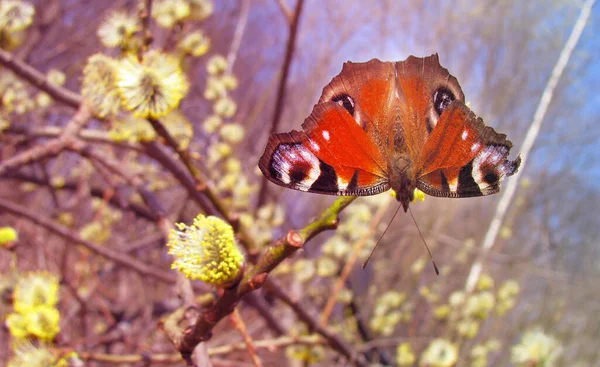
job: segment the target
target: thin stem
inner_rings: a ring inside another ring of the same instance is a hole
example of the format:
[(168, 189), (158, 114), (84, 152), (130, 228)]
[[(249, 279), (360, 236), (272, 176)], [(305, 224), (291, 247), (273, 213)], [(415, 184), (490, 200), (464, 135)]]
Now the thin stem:
[[(284, 106), (285, 100), (286, 86), (293, 57), (295, 48), (299, 25), (304, 3), (304, 0), (298, 0), (294, 16), (290, 25), (290, 34), (287, 44), (285, 58), (282, 67), (280, 83), (279, 83), (275, 108), (271, 124), (270, 131), (271, 134), (276, 131), (280, 122)], [(263, 177), (258, 198), (257, 207), (260, 207), (265, 201), (268, 188), (268, 180)]]
[(591, 12), (595, 0), (588, 0), (584, 4), (570, 36), (565, 45), (561, 53), (544, 90), (533, 119), (525, 138), (521, 149), (522, 169), (515, 174), (508, 182), (498, 203), (494, 216), (483, 241), (481, 254), (476, 262), (471, 267), (465, 286), (466, 292), (471, 292), (474, 288), (482, 271), (484, 259), (495, 243), (509, 206), (512, 201), (519, 183), (519, 179), (522, 173), (529, 154), (541, 128), (543, 120), (553, 96), (554, 91), (563, 72), (567, 65), (573, 50), (577, 44)]

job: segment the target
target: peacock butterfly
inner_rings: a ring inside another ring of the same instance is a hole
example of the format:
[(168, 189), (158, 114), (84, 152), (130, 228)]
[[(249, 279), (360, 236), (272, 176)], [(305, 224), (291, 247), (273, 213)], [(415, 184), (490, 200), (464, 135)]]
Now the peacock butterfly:
[(465, 104), (465, 98), (457, 79), (439, 64), (438, 55), (422, 58), (411, 56), (401, 62), (385, 62), (375, 59), (365, 63), (345, 63), (341, 72), (325, 87), (319, 100), (302, 126), (303, 130), (271, 135), (259, 163), (262, 173), (271, 181), (281, 186), (298, 190), (324, 194), (356, 196), (373, 195), (392, 188), (406, 213), (416, 188), (432, 196), (457, 198), (489, 195), (498, 192), (500, 181), (516, 172), (520, 164), (520, 156), (512, 161), (507, 159), (512, 145), (506, 136), (485, 125)]

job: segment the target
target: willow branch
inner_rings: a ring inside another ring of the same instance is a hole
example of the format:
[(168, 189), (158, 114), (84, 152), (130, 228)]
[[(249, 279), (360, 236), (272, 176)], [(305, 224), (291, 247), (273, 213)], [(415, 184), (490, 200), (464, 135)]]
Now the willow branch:
[(0, 210), (4, 211), (13, 215), (24, 218), (60, 236), (67, 240), (69, 245), (80, 245), (97, 254), (127, 268), (134, 270), (142, 275), (149, 276), (164, 282), (171, 283), (175, 283), (175, 275), (158, 269), (153, 265), (148, 265), (126, 254), (92, 242), (84, 239), (68, 228), (60, 225), (35, 213), (20, 205), (3, 200), (0, 203)]
[(262, 367), (262, 363), (256, 352), (256, 347), (254, 346), (254, 342), (248, 332), (245, 324), (238, 309), (234, 309), (234, 310), (230, 316), (230, 320), (234, 326), (242, 336), (244, 343), (253, 363), (254, 367)]
[(69, 145), (73, 143), (73, 138), (83, 126), (91, 117), (91, 113), (87, 107), (82, 104), (65, 127), (62, 134), (58, 137), (42, 145), (37, 145), (25, 151), (19, 153), (3, 161), (0, 165), (0, 176), (8, 171), (24, 165), (30, 164), (47, 158), (56, 156), (66, 149)]
[(263, 296), (257, 293), (252, 292), (247, 294), (244, 298), (244, 302), (257, 311), (264, 320), (269, 328), (278, 336), (286, 335), (286, 329), (281, 323), (277, 316), (272, 312), (272, 308), (264, 298)]
[(58, 86), (49, 82), (45, 75), (29, 65), (13, 57), (12, 53), (0, 49), (0, 64), (11, 70), (16, 74), (29, 82), (55, 99), (74, 108), (78, 108), (82, 101), (81, 96), (63, 87)]
[[(154, 129), (166, 142), (172, 148), (176, 151), (180, 159), (184, 164), (193, 178), (194, 182), (190, 184), (189, 179), (185, 179), (186, 174), (176, 170), (176, 165), (168, 155), (160, 155), (160, 162), (174, 174), (177, 173), (177, 176), (193, 197), (197, 197), (199, 193), (202, 193), (216, 210), (217, 213), (230, 223), (238, 235), (241, 242), (251, 256), (256, 256), (256, 246), (253, 240), (247, 231), (239, 222), (238, 218), (230, 213), (228, 209), (211, 186), (207, 184), (207, 181), (194, 166), (190, 152), (186, 149), (182, 148), (178, 142), (173, 138), (160, 121), (153, 119), (148, 119)], [(206, 211), (209, 207), (206, 205), (204, 199), (198, 201)], [(147, 147), (152, 147), (152, 144), (148, 144)]]
[(481, 254), (471, 267), (465, 286), (466, 292), (471, 292), (474, 288), (478, 280), (482, 270), (485, 257), (491, 250), (496, 240), (508, 208), (514, 197), (518, 183), (529, 154), (541, 128), (543, 120), (553, 96), (554, 91), (563, 72), (569, 60), (573, 50), (577, 44), (591, 12), (595, 0), (588, 0), (584, 4), (570, 36), (565, 45), (561, 53), (544, 90), (540, 101), (532, 122), (528, 130), (521, 149), (522, 169), (515, 174), (508, 182), (505, 187), (496, 209), (494, 216), (483, 241)]
[[(155, 217), (155, 219), (161, 227), (166, 217), (166, 212), (159, 200), (148, 188), (146, 183), (139, 176), (129, 174), (122, 164), (96, 152), (88, 146), (79, 141), (76, 141), (68, 147), (70, 150), (76, 152), (82, 156), (96, 161), (123, 179), (138, 192)], [(168, 231), (164, 230), (164, 234), (168, 236)]]
[(233, 69), (236, 60), (243, 35), (246, 27), (250, 9), (251, 1), (249, 0), (242, 0), (241, 5), (239, 18), (235, 28), (234, 35), (227, 57), (227, 70), (230, 74)]
[[(30, 182), (40, 186), (53, 187), (57, 190), (63, 190), (76, 191), (79, 187), (79, 183), (75, 182), (66, 182), (58, 187), (54, 187), (48, 179), (13, 171), (14, 172), (7, 172), (2, 178), (13, 179), (21, 181)], [(152, 221), (156, 221), (156, 216), (144, 206), (132, 201), (128, 201), (116, 194), (110, 197), (109, 202), (111, 205), (122, 210), (133, 212), (138, 217), (147, 219)], [(106, 189), (95, 186), (89, 188), (89, 194), (94, 197), (103, 198), (105, 197)]]
[(288, 24), (291, 24), (293, 20), (293, 16), (292, 12), (284, 1), (285, 0), (276, 0), (276, 1)]
[[(287, 44), (285, 57), (282, 69), (280, 82), (278, 88), (276, 103), (270, 129), (270, 134), (276, 132), (282, 116), (285, 100), (286, 86), (295, 48), (296, 42), (300, 19), (303, 10), (304, 0), (298, 0), (294, 16), (290, 25), (290, 32)], [(257, 206), (260, 207), (265, 201), (268, 188), (268, 180), (263, 177), (259, 193)]]
[[(165, 354), (151, 353), (131, 354), (119, 355), (100, 353), (78, 352), (78, 356), (85, 361), (93, 361), (111, 364), (132, 364), (144, 362), (150, 362), (153, 364), (174, 364), (183, 362), (180, 353)], [(274, 339), (267, 339), (254, 341), (254, 347), (258, 349), (266, 349), (270, 350), (282, 348), (293, 345), (320, 345), (324, 344), (324, 340), (316, 335), (310, 335), (308, 336), (301, 336), (295, 337), (285, 336)], [(244, 342), (208, 348), (208, 355), (212, 357), (229, 354), (233, 352), (246, 350), (247, 346)]]
[(338, 221), (338, 214), (356, 198), (352, 197), (344, 197), (338, 199), (316, 219), (304, 228), (297, 231), (290, 230), (286, 236), (275, 242), (258, 261), (256, 265), (247, 272), (239, 283), (232, 287), (224, 290), (220, 299), (213, 305), (203, 311), (194, 324), (185, 331), (182, 336), (174, 336), (177, 348), (185, 359), (188, 360), (196, 346), (200, 343), (209, 339), (213, 328), (221, 319), (231, 313), (243, 297), (248, 293), (262, 287), (269, 273), (285, 259), (304, 246), (306, 242), (325, 230), (336, 228)]
[(278, 283), (271, 279), (265, 284), (266, 288), (278, 297), (282, 301), (287, 304), (310, 329), (312, 331), (322, 336), (330, 346), (341, 354), (345, 356), (350, 363), (360, 366), (368, 366), (368, 363), (364, 359), (364, 357), (355, 350), (339, 336), (331, 332), (326, 328), (320, 324), (319, 320), (311, 315), (305, 308), (289, 296)]
[(345, 264), (339, 277), (332, 291), (331, 291), (325, 307), (321, 314), (321, 325), (326, 326), (336, 304), (339, 294), (343, 288), (357, 260), (359, 255), (367, 242), (372, 236), (376, 228), (382, 220), (383, 216), (389, 207), (389, 203), (381, 206), (369, 225), (368, 231), (363, 235), (353, 247), (353, 250)]
[[(125, 148), (139, 152), (143, 152), (143, 148), (138, 143), (125, 141), (116, 141), (110, 137), (108, 132), (90, 129), (82, 129), (77, 135), (77, 137), (86, 142), (106, 144), (117, 146), (121, 148)], [(16, 126), (12, 125), (2, 132), (6, 134), (23, 135), (28, 138), (41, 138), (45, 137), (50, 138), (54, 138), (59, 137), (63, 130), (61, 127), (53, 126), (30, 127), (28, 126)]]

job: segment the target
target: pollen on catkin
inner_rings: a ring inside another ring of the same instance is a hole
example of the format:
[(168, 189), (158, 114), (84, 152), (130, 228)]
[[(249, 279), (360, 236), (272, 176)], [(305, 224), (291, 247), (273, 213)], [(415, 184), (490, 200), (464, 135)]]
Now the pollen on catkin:
[(130, 39), (133, 35), (141, 29), (140, 23), (137, 17), (128, 14), (122, 11), (115, 11), (108, 16), (102, 23), (98, 29), (97, 34), (103, 45), (107, 47), (111, 47), (124, 46)]
[(18, 235), (15, 229), (11, 227), (0, 227), (0, 246), (4, 246), (8, 245), (13, 242), (14, 242), (18, 239)]
[(5, 367), (19, 367), (23, 366), (36, 367), (46, 367), (50, 366), (55, 367), (66, 367), (69, 365), (66, 360), (59, 358), (55, 355), (44, 345), (35, 345), (31, 340), (24, 339), (16, 344), (13, 350), (13, 355)]
[(156, 0), (152, 7), (152, 16), (161, 27), (166, 28), (170, 28), (187, 18), (190, 14), (191, 8), (189, 3), (184, 0)]
[(414, 197), (412, 201), (412, 203), (416, 203), (419, 201), (423, 202), (425, 199), (425, 193), (417, 188), (415, 188), (414, 191)]
[(198, 30), (188, 34), (180, 41), (178, 45), (178, 49), (185, 55), (190, 55), (196, 57), (202, 56), (207, 53), (210, 47), (210, 39), (202, 32)]
[(0, 29), (4, 30), (10, 33), (22, 31), (28, 28), (32, 23), (35, 12), (35, 8), (30, 3), (18, 0), (6, 0), (0, 3)]
[(6, 321), (9, 331), (13, 338), (18, 339), (33, 337), (43, 341), (52, 341), (60, 331), (60, 314), (56, 306), (58, 302), (59, 290), (59, 280), (57, 276), (47, 272), (41, 271), (39, 272), (31, 272), (20, 276), (15, 287), (13, 295), (13, 303), (14, 311), (6, 317)]
[(187, 278), (201, 280), (207, 283), (223, 287), (234, 284), (241, 277), (244, 258), (234, 239), (234, 232), (232, 227), (220, 218), (200, 214), (194, 220), (191, 226), (181, 223), (176, 224), (177, 229), (171, 231), (167, 245), (169, 249), (169, 253), (175, 257), (172, 268), (181, 271)]
[(170, 55), (156, 51), (151, 51), (145, 55), (140, 62), (135, 56), (129, 56), (121, 61), (116, 75), (117, 85), (121, 95), (123, 106), (137, 117), (146, 118), (159, 118), (165, 115), (178, 106), (182, 98), (186, 95), (189, 85), (185, 75), (176, 59)]
[(116, 115), (119, 111), (121, 101), (121, 97), (116, 85), (116, 73), (117, 61), (103, 54), (95, 54), (89, 58), (87, 63), (83, 71), (84, 77), (83, 76), (82, 94), (87, 104), (96, 116), (102, 118)]
[(54, 307), (58, 301), (59, 279), (53, 274), (46, 272), (32, 272), (20, 277), (14, 292), (14, 307), (17, 312), (26, 313), (40, 306), (45, 306)]

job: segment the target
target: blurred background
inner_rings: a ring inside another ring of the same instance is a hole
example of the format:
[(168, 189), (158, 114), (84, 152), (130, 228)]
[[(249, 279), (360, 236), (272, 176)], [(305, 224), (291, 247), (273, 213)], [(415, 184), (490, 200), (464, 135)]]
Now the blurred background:
[[(339, 230), (322, 233), (271, 274), (308, 313), (322, 318), (335, 285), (342, 279), (342, 286), (325, 324), (373, 365), (472, 366), (600, 366), (600, 300), (595, 283), (599, 275), (600, 159), (599, 139), (600, 83), (600, 7), (595, 5), (559, 82), (530, 154), (492, 250), (482, 256), (481, 247), (501, 195), (469, 199), (426, 198), (411, 208), (441, 270), (436, 277), (413, 221), (406, 215), (398, 214), (365, 271), (359, 266), (391, 219), (396, 203), (388, 194), (355, 200), (341, 215)], [(182, 140), (228, 210), (237, 215), (261, 250), (291, 229), (303, 228), (336, 198), (297, 192), (266, 184), (257, 168), (278, 105), (281, 77), (286, 76), (278, 133), (300, 128), (327, 83), (340, 72), (344, 61), (397, 60), (438, 53), (441, 63), (458, 79), (473, 111), (514, 143), (512, 158), (517, 156), (553, 69), (581, 11), (583, 1), (303, 1), (287, 72), (285, 60), (298, 3), (290, 0), (213, 0), (211, 10), (200, 18), (158, 23), (159, 13), (149, 21), (153, 47), (179, 56), (190, 87), (178, 110), (187, 122), (172, 134)], [(3, 278), (45, 269), (60, 278), (60, 333), (50, 346), (80, 352), (85, 365), (105, 366), (119, 364), (94, 359), (84, 353), (115, 355), (177, 352), (157, 327), (158, 321), (181, 305), (174, 286), (123, 266), (5, 208), (0, 210), (0, 226), (12, 226), (18, 233), (15, 249), (0, 251)], [(0, 173), (0, 200), (19, 205), (93, 243), (124, 253), (165, 272), (172, 272), (164, 234), (131, 183), (69, 150)], [(16, 42), (4, 32), (0, 47), (50, 78), (51, 70), (64, 73), (64, 88), (80, 94), (89, 56), (99, 52), (118, 60), (124, 48), (107, 47), (98, 30), (116, 9), (135, 17), (139, 12), (139, 1), (90, 1), (50, 0), (29, 2), (36, 8), (33, 21)], [(81, 134), (97, 153), (121, 163), (124, 171), (141, 178), (158, 198), (171, 222), (190, 223), (203, 209), (178, 178), (151, 155), (144, 144), (161, 139), (145, 137), (138, 125), (119, 114), (111, 118), (90, 119)], [(39, 90), (18, 76), (5, 60), (0, 72), (3, 97), (18, 86), (26, 107), (6, 109), (0, 141), (0, 159), (6, 160), (56, 137), (76, 110), (56, 98), (46, 104)], [(239, 308), (254, 341), (313, 335), (310, 326), (269, 290), (260, 290)], [(256, 349), (264, 366), (343, 366), (345, 359), (321, 338)], [(211, 349), (243, 341), (228, 320), (222, 320), (207, 346), (215, 366), (253, 366), (245, 348), (211, 354)], [(202, 52), (181, 54), (186, 33), (201, 32)], [(0, 330), (0, 360), (8, 361), (13, 354), (9, 328)], [(482, 260), (483, 272), (473, 291), (465, 292), (466, 278), (475, 262)], [(347, 276), (339, 277), (351, 257), (358, 258)], [(274, 315), (280, 325), (274, 327), (264, 312)], [(7, 301), (1, 316), (14, 312)]]

